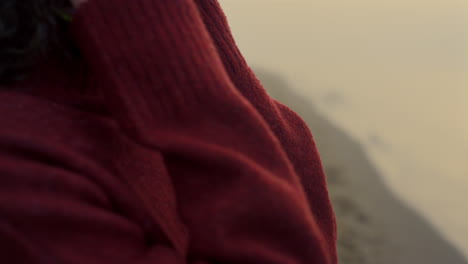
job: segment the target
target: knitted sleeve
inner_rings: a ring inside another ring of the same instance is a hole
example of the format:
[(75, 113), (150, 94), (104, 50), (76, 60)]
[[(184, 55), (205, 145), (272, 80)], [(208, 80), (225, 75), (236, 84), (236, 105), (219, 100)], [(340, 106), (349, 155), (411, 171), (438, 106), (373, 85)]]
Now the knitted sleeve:
[[(83, 159), (79, 160), (58, 145), (40, 143), (39, 139), (30, 140), (14, 135), (8, 136), (1, 134), (0, 139), (0, 259), (1, 263), (29, 264), (68, 264), (75, 263), (98, 264), (106, 263), (121, 264), (152, 264), (159, 263), (182, 264), (187, 263), (176, 251), (163, 244), (148, 245), (141, 227), (123, 216), (116, 213), (106, 193), (90, 177), (93, 170)], [(76, 164), (75, 168), (68, 164)], [(113, 176), (105, 175), (109, 179)], [(96, 173), (107, 172), (103, 170)]]
[[(139, 200), (131, 190), (131, 186), (109, 165), (121, 153), (128, 149), (120, 139), (113, 121), (97, 117), (52, 103), (48, 100), (38, 100), (36, 96), (31, 96), (15, 92), (1, 91), (0, 96), (0, 169), (0, 263), (23, 264), (70, 264), (74, 263), (97, 264), (109, 263), (116, 264), (153, 264), (158, 263), (183, 264), (187, 263), (181, 254), (171, 248), (159, 228), (148, 227), (145, 213), (139, 215), (143, 206), (138, 204)], [(160, 167), (160, 161), (156, 160), (153, 166)]]
[(280, 142), (300, 179), (304, 187), (310, 207), (327, 242), (327, 251), (337, 263), (336, 248), (337, 233), (335, 217), (329, 197), (321, 161), (313, 136), (307, 124), (297, 113), (287, 106), (269, 96), (241, 53), (236, 44), (226, 16), (217, 0), (195, 0), (198, 8), (208, 31), (214, 42), (224, 66), (236, 88), (255, 108), (263, 117)]
[[(106, 104), (120, 123), (122, 131), (139, 143), (162, 153), (175, 188), (181, 216), (189, 231), (190, 239), (187, 262), (198, 260), (210, 263), (331, 263), (331, 257), (322, 231), (310, 209), (302, 183), (280, 142), (258, 110), (236, 88), (225, 69), (210, 35), (193, 0), (90, 0), (79, 9), (74, 20), (74, 34), (83, 53), (106, 96)], [(141, 257), (153, 258), (156, 264), (158, 260), (149, 254)], [(328, 203), (325, 198), (315, 203)]]

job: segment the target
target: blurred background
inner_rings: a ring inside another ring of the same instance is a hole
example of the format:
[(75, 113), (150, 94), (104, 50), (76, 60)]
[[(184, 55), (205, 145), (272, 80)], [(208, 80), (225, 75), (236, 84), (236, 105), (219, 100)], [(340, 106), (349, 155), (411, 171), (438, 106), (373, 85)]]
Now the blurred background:
[(240, 50), (270, 95), (296, 111), (308, 124), (316, 140), (326, 172), (330, 193), (338, 221), (340, 263), (468, 263), (468, 0), (220, 0)]

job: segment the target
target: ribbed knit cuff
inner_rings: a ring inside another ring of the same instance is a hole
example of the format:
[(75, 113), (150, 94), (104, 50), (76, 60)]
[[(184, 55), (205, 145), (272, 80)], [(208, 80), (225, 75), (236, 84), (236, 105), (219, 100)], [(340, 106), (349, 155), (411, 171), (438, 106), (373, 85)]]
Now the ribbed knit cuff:
[(204, 25), (197, 8), (193, 0), (141, 0), (137, 1), (121, 0), (90, 0), (79, 8), (74, 17), (73, 28), (76, 39), (92, 70), (106, 80), (106, 84), (98, 89), (106, 89), (107, 103), (121, 117), (133, 124), (154, 124), (162, 119), (184, 118), (209, 101), (232, 97), (232, 94), (237, 92), (228, 77), (211, 38)]

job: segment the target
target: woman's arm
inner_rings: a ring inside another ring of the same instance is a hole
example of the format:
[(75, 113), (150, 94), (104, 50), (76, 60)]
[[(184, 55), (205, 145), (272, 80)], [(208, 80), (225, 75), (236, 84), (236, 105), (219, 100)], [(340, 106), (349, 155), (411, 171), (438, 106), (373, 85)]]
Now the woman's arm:
[(198, 259), (216, 263), (330, 263), (330, 258), (322, 233), (310, 209), (300, 180), (280, 143), (256, 109), (241, 94), (231, 82), (193, 0), (89, 0), (80, 7), (74, 20), (74, 32), (80, 48), (91, 68), (91, 73), (100, 80), (98, 89), (102, 89), (107, 96), (106, 102), (127, 135), (145, 146), (163, 154), (176, 191), (181, 215), (189, 229), (191, 242), (189, 252), (190, 259)]
[[(39, 129), (31, 113), (25, 115), (34, 122), (34, 128), (16, 113), (9, 112), (7, 116), (2, 112), (2, 124), (21, 124), (0, 128), (0, 262), (20, 264), (68, 264), (75, 263), (98, 264), (106, 263), (119, 264), (187, 264), (186, 260), (173, 249), (166, 245), (164, 240), (148, 243), (143, 228), (131, 219), (115, 208), (115, 199), (102, 186), (113, 186), (113, 192), (120, 195), (119, 200), (127, 200), (129, 186), (117, 183), (116, 175), (111, 175), (108, 170), (100, 169), (87, 157), (80, 156), (66, 147), (66, 142), (58, 142), (56, 132), (50, 133), (53, 129)], [(57, 132), (62, 131), (47, 119), (44, 124), (57, 128)], [(33, 101), (26, 104), (24, 110), (33, 109)], [(75, 143), (82, 140), (79, 135), (72, 139)], [(90, 144), (90, 141), (82, 141), (81, 145)], [(96, 179), (104, 179), (101, 183)]]

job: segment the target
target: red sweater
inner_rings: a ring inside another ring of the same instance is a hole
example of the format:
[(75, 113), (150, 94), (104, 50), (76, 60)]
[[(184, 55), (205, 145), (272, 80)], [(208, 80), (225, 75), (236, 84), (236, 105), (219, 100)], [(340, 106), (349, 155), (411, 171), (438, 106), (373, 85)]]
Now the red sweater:
[(236, 47), (225, 16), (216, 0), (90, 0), (77, 10), (72, 25), (72, 34), (84, 56), (84, 60), (64, 66), (52, 56), (42, 62), (30, 79), (17, 83), (13, 89), (0, 89), (0, 261), (4, 263), (177, 264), (252, 263), (271, 264), (336, 263), (336, 225), (319, 156), (309, 128), (295, 112), (268, 95)]

